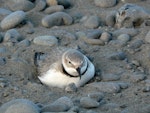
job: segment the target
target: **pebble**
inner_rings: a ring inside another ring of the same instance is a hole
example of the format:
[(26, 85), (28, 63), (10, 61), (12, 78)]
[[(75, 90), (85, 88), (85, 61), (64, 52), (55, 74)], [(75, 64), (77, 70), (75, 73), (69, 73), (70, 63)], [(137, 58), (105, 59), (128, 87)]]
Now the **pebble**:
[(133, 3), (138, 2), (143, 0), (120, 0), (124, 3)]
[(131, 81), (134, 82), (138, 82), (143, 81), (146, 77), (146, 75), (142, 73), (135, 73), (137, 72), (134, 73), (131, 75), (130, 76)]
[(100, 24), (100, 20), (98, 16), (91, 16), (84, 22), (84, 26), (88, 28), (95, 29), (93, 28), (98, 28), (98, 27)]
[(102, 33), (102, 31), (97, 29), (89, 31), (85, 34), (87, 34), (87, 38), (94, 39), (99, 39)]
[(69, 8), (73, 5), (72, 4), (70, 0), (57, 0), (58, 4), (59, 5), (63, 5), (65, 9)]
[(0, 87), (3, 88), (7, 86), (8, 85), (4, 82), (0, 82)]
[(25, 99), (17, 99), (13, 100), (3, 104), (0, 108), (1, 113), (39, 113), (39, 109), (34, 103), (29, 100)]
[(12, 13), (13, 12), (7, 9), (1, 8), (0, 9), (0, 15), (4, 15), (2, 16), (8, 15)]
[(104, 93), (100, 92), (96, 92), (92, 93), (89, 93), (88, 96), (89, 97), (94, 100), (98, 102), (101, 101), (104, 97)]
[(46, 4), (49, 6), (54, 6), (58, 4), (57, 0), (46, 0)]
[(96, 82), (89, 84), (86, 86), (92, 89), (97, 89), (97, 91), (109, 93), (116, 93), (120, 91), (120, 87), (119, 84), (111, 82)]
[(107, 32), (103, 32), (101, 35), (100, 40), (104, 41), (105, 42), (109, 42), (112, 38), (111, 34)]
[(41, 0), (37, 1), (35, 8), (36, 11), (43, 11), (46, 7), (46, 1), (44, 0)]
[(51, 6), (45, 9), (44, 12), (47, 14), (51, 14), (57, 12), (62, 12), (64, 10), (64, 6), (60, 5), (54, 5), (56, 6)]
[(25, 12), (21, 11), (16, 11), (12, 13), (7, 16), (2, 20), (0, 25), (3, 30), (5, 30), (10, 29), (15, 27), (19, 24), (24, 20), (25, 20), (26, 15)]
[(80, 105), (85, 108), (96, 108), (100, 105), (99, 104), (98, 102), (94, 100), (89, 97), (82, 97), (80, 100)]
[(45, 112), (63, 112), (68, 110), (67, 106), (65, 104), (61, 104), (57, 103), (58, 104), (51, 104), (44, 106), (41, 110), (42, 113)]
[(128, 83), (120, 82), (118, 84), (122, 90), (123, 89), (124, 89), (128, 88), (129, 84)]
[(150, 43), (150, 30), (146, 35), (145, 37), (145, 41), (148, 43)]
[(106, 16), (106, 20), (105, 21), (107, 26), (109, 26), (113, 27), (115, 24), (115, 16), (116, 12), (112, 11), (114, 12), (112, 12)]
[(118, 0), (94, 0), (95, 5), (98, 6), (105, 8), (111, 7), (115, 5), (116, 5), (117, 1)]
[(74, 106), (68, 111), (69, 113), (72, 112), (79, 113), (80, 110), (78, 106)]
[(77, 88), (75, 84), (74, 83), (70, 83), (72, 84), (67, 85), (65, 89), (66, 92), (76, 92), (77, 90)]
[[(119, 108), (119, 105), (115, 103), (106, 103), (108, 104), (103, 104), (105, 105), (101, 106), (101, 109), (107, 111), (107, 110), (111, 110)], [(113, 111), (113, 113), (114, 113), (114, 112)]]
[(20, 10), (25, 11), (25, 12), (30, 10), (34, 8), (34, 4), (31, 2), (27, 0), (25, 0), (21, 1), (23, 0), (20, 1), (10, 5), (11, 10), (16, 11)]
[(134, 40), (134, 41), (130, 43), (129, 48), (133, 49), (137, 49), (141, 47), (143, 43), (143, 40), (139, 39), (138, 39)]
[(111, 54), (108, 58), (108, 59), (113, 60), (124, 60), (126, 57), (125, 53), (121, 51), (119, 52), (118, 52)]
[(116, 37), (117, 37), (122, 34), (127, 34), (131, 37), (135, 36), (139, 33), (138, 30), (137, 30), (133, 28), (121, 28), (117, 30), (116, 30), (113, 32), (112, 33), (113, 36)]
[(116, 81), (120, 79), (120, 76), (116, 74), (102, 74), (102, 80), (105, 81)]
[(45, 28), (46, 27), (61, 26), (62, 25), (68, 25), (72, 24), (73, 20), (71, 16), (64, 12), (58, 12), (54, 13), (50, 15), (45, 16), (42, 20), (42, 24)]
[(38, 45), (52, 46), (54, 46), (58, 44), (58, 41), (56, 37), (54, 36), (39, 36), (35, 38), (34, 38), (33, 42)]
[(66, 105), (68, 109), (72, 108), (74, 105), (71, 99), (65, 96), (61, 97), (54, 102), (52, 103), (55, 104), (59, 104)]
[(30, 46), (30, 41), (27, 39), (25, 39), (21, 41), (18, 43), (19, 46), (26, 47)]
[(5, 33), (4, 40), (5, 42), (9, 42), (9, 41), (14, 43), (18, 42), (22, 40), (22, 38), (19, 32), (15, 29), (11, 29), (9, 30)]
[(0, 66), (7, 64), (6, 63), (6, 59), (2, 57), (0, 57)]
[(130, 41), (131, 38), (130, 37), (128, 34), (122, 34), (118, 36), (117, 39), (124, 43), (128, 43), (126, 42)]

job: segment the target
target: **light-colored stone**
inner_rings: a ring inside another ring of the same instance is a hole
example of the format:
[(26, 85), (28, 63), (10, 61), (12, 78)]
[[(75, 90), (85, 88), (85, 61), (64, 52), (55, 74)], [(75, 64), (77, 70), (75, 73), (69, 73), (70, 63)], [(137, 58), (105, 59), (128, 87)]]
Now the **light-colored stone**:
[(128, 34), (122, 34), (118, 36), (117, 39), (124, 43), (128, 43), (126, 42), (130, 41), (131, 38), (130, 37)]
[(32, 102), (28, 100), (24, 99), (15, 99), (17, 100), (13, 100), (8, 102), (4, 104), (0, 107), (0, 112), (3, 113), (39, 113), (39, 108)]
[(111, 7), (115, 5), (116, 5), (117, 1), (115, 0), (94, 0), (95, 5), (97, 6), (104, 7), (104, 8)]
[(48, 15), (42, 19), (42, 24), (45, 28), (46, 27), (61, 26), (62, 25), (68, 25), (72, 24), (73, 20), (71, 16), (64, 12), (58, 12), (54, 13), (50, 15)]
[(37, 36), (39, 37), (34, 38), (33, 42), (36, 44), (41, 45), (50, 46), (54, 46), (58, 44), (58, 41), (56, 37), (54, 36)]
[(37, 1), (37, 2), (35, 7), (36, 11), (41, 11), (45, 9), (46, 5), (46, 1), (44, 0), (41, 0)]
[(149, 43), (150, 43), (150, 31), (146, 34), (145, 39), (145, 41)]
[(10, 29), (15, 27), (19, 24), (24, 20), (25, 20), (26, 15), (25, 12), (21, 11), (16, 11), (12, 13), (7, 16), (2, 20), (0, 25), (3, 30)]
[(97, 28), (100, 24), (100, 20), (98, 16), (93, 16), (89, 17), (84, 23), (84, 26), (88, 28)]
[(80, 105), (85, 108), (96, 108), (100, 105), (99, 104), (98, 102), (94, 100), (89, 97), (82, 97), (80, 100)]
[(116, 74), (102, 74), (102, 80), (105, 81), (116, 81), (120, 79), (120, 76)]
[(57, 1), (58, 0), (46, 0), (47, 5), (50, 6), (54, 6), (58, 4)]
[(109, 42), (112, 38), (111, 34), (110, 34), (107, 32), (103, 32), (101, 35), (100, 39), (105, 42)]
[(96, 88), (97, 90), (97, 91), (111, 93), (116, 93), (120, 91), (120, 87), (119, 84), (111, 82), (93, 82), (95, 83), (88, 84), (87, 87), (93, 89), (91, 88)]
[(104, 98), (104, 94), (101, 92), (96, 92), (94, 93), (87, 94), (89, 95), (87, 96), (97, 101), (98, 102)]
[(1, 8), (0, 9), (0, 15), (5, 15), (3, 16), (11, 14), (13, 12), (7, 9)]
[(54, 5), (56, 6), (51, 6), (45, 9), (44, 12), (48, 14), (51, 14), (56, 12), (60, 12), (64, 10), (64, 7), (61, 5)]
[(133, 73), (130, 77), (131, 81), (134, 82), (139, 82), (145, 79), (146, 77), (146, 75), (142, 73)]

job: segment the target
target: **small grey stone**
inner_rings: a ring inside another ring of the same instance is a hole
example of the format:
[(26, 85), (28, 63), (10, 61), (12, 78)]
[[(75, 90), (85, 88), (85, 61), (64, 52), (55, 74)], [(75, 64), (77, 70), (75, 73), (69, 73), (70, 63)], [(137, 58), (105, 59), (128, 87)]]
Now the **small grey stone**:
[(133, 3), (138, 2), (143, 0), (120, 0), (124, 3)]
[(34, 39), (33, 41), (35, 44), (48, 46), (53, 46), (58, 44), (58, 41), (56, 37), (54, 36), (39, 36), (35, 38)]
[(135, 73), (137, 72), (133, 73), (130, 77), (131, 81), (135, 82), (139, 82), (145, 79), (146, 75), (142, 73)]
[(0, 43), (3, 41), (3, 37), (0, 33)]
[(103, 110), (112, 110), (116, 108), (119, 108), (119, 105), (115, 103), (106, 103), (108, 104), (104, 104), (101, 108)]
[(100, 24), (100, 20), (98, 16), (91, 16), (84, 22), (84, 26), (88, 28), (97, 28)]
[(94, 39), (99, 39), (102, 33), (102, 31), (97, 29), (96, 30), (92, 30), (87, 32), (86, 35), (87, 33), (87, 38)]
[(106, 16), (106, 20), (104, 21), (106, 21), (106, 25), (109, 26), (113, 27), (115, 24), (115, 16), (116, 12), (111, 12), (110, 14)]
[(58, 103), (56, 104), (51, 104), (44, 106), (41, 110), (41, 112), (63, 112), (68, 110), (68, 108), (65, 104), (61, 104), (60, 102), (60, 104)]
[(19, 32), (15, 29), (11, 29), (9, 30), (5, 33), (4, 40), (6, 42), (10, 41), (11, 42), (18, 42), (22, 40), (22, 38)]
[(85, 108), (96, 108), (100, 105), (99, 104), (98, 102), (94, 100), (89, 97), (82, 97), (80, 100), (80, 105)]
[(13, 100), (6, 103), (1, 106), (0, 109), (1, 113), (39, 113), (39, 108), (32, 102), (28, 100), (24, 99), (15, 99), (17, 100)]
[(109, 44), (119, 48), (122, 47), (126, 46), (127, 44), (128, 43), (118, 40), (111, 40), (109, 43)]
[(116, 38), (124, 43), (128, 43), (126, 42), (130, 41), (131, 38), (130, 37), (128, 34), (122, 34), (120, 35)]
[(79, 113), (79, 107), (78, 106), (74, 106), (67, 112), (72, 112)]
[(37, 2), (35, 8), (36, 11), (41, 11), (45, 9), (46, 5), (46, 1), (44, 0), (40, 0), (38, 1)]
[(127, 34), (132, 37), (132, 36), (136, 36), (138, 34), (138, 30), (137, 30), (133, 28), (122, 28), (117, 30), (116, 30), (113, 32), (112, 33), (114, 37), (117, 37), (122, 34)]
[(101, 35), (100, 39), (105, 42), (109, 42), (112, 38), (112, 36), (107, 32), (103, 32)]
[(0, 82), (0, 87), (3, 88), (7, 86), (8, 85), (4, 82)]
[(139, 39), (134, 40), (131, 44), (130, 42), (129, 48), (134, 49), (136, 49), (142, 46), (143, 42), (143, 40)]
[(20, 46), (26, 47), (30, 46), (30, 41), (27, 39), (25, 39), (21, 41), (17, 44)]
[(6, 59), (2, 57), (0, 57), (0, 64), (1, 66), (5, 64), (6, 64)]
[(34, 8), (34, 4), (31, 2), (27, 0), (22, 0), (24, 1), (20, 1), (10, 5), (11, 10), (16, 11), (20, 10), (24, 11), (28, 11)]
[(25, 12), (21, 11), (16, 11), (12, 13), (7, 16), (1, 21), (0, 25), (3, 30), (10, 29), (17, 26), (19, 24), (24, 20), (25, 20), (26, 15)]
[(95, 88), (97, 89), (97, 91), (111, 93), (116, 93), (120, 91), (120, 87), (119, 84), (111, 82), (93, 82), (95, 83), (88, 84), (87, 87), (92, 88), (90, 89)]
[(100, 92), (96, 92), (94, 93), (87, 94), (89, 95), (87, 96), (97, 101), (98, 102), (104, 98), (104, 94)]
[(123, 89), (124, 89), (128, 88), (129, 84), (128, 83), (120, 82), (118, 84), (122, 90)]
[(71, 99), (65, 96), (62, 97), (58, 99), (54, 102), (52, 103), (55, 104), (61, 104), (66, 105), (68, 109), (72, 108), (74, 105)]
[(5, 15), (3, 16), (11, 14), (13, 12), (7, 9), (1, 8), (0, 9), (0, 15)]
[(118, 52), (111, 54), (108, 58), (111, 60), (123, 60), (127, 57), (126, 56), (124, 52)]
[(0, 54), (3, 54), (7, 52), (7, 49), (5, 47), (1, 47), (3, 48), (0, 48)]
[(150, 31), (146, 34), (145, 39), (145, 41), (149, 43), (150, 43)]
[(58, 12), (54, 13), (50, 15), (48, 15), (42, 19), (42, 24), (45, 28), (46, 27), (61, 26), (62, 25), (68, 25), (72, 24), (73, 20), (71, 16), (64, 12)]
[(104, 7), (104, 8), (111, 7), (115, 5), (116, 5), (117, 1), (118, 0), (94, 0), (95, 5), (97, 6)]
[(116, 81), (120, 79), (120, 76), (116, 74), (102, 74), (102, 80), (105, 81)]
[(57, 5), (55, 6), (51, 6), (45, 9), (44, 12), (48, 14), (51, 14), (56, 12), (60, 12), (64, 10), (64, 7), (61, 5)]

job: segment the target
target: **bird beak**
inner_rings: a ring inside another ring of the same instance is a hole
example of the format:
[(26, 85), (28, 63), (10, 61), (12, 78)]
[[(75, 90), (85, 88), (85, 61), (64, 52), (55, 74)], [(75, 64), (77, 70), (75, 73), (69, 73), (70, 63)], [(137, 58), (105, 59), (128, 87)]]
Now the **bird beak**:
[(81, 68), (77, 67), (79, 68), (76, 69), (80, 77), (81, 80)]

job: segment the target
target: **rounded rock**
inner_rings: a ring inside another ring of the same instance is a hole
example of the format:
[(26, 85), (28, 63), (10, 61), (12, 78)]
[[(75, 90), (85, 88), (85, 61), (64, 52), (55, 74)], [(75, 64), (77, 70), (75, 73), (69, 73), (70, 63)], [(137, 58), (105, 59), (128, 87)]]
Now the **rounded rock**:
[(42, 25), (45, 27), (62, 26), (60, 25), (68, 25), (72, 24), (73, 20), (71, 16), (66, 13), (62, 12), (57, 12), (55, 13), (54, 13), (43, 18), (42, 21)]
[(98, 6), (105, 8), (111, 7), (115, 5), (116, 5), (117, 1), (118, 0), (94, 0), (95, 5)]
[(96, 108), (100, 105), (99, 104), (98, 102), (94, 100), (89, 97), (82, 97), (80, 100), (80, 105), (85, 108)]
[(120, 76), (115, 74), (103, 74), (102, 77), (103, 80), (106, 81), (116, 81), (120, 79)]
[(12, 13), (13, 12), (7, 9), (1, 8), (0, 9), (0, 15), (8, 15)]
[(0, 111), (3, 113), (39, 113), (39, 108), (32, 102), (28, 100), (24, 99), (15, 99), (17, 100), (13, 100), (4, 104), (0, 107)]
[(110, 34), (107, 32), (103, 32), (100, 38), (101, 40), (105, 42), (109, 42), (112, 38), (111, 34)]
[(18, 42), (22, 40), (20, 33), (15, 29), (11, 29), (7, 31), (4, 37), (4, 41), (7, 42), (5, 41), (9, 42), (7, 41), (14, 42)]
[(48, 14), (51, 14), (55, 12), (60, 12), (64, 10), (64, 7), (61, 5), (54, 5), (56, 6), (51, 6), (47, 8), (46, 8), (44, 12)]
[(41, 0), (37, 2), (35, 8), (37, 11), (41, 11), (45, 9), (46, 5), (46, 2), (43, 0)]
[(90, 17), (84, 22), (84, 26), (88, 28), (97, 28), (99, 26), (100, 22), (100, 21), (99, 17), (96, 16), (92, 16)]
[(111, 54), (108, 58), (112, 60), (124, 60), (126, 57), (125, 53), (121, 51), (119, 52), (118, 52)]
[(106, 16), (106, 25), (109, 26), (113, 27), (115, 24), (115, 16), (116, 12), (111, 12), (110, 14)]
[(10, 6), (13, 11), (21, 10), (24, 11), (28, 11), (34, 8), (34, 4), (31, 2), (27, 0), (22, 0), (24, 1), (15, 2), (17, 3), (13, 4)]
[(58, 4), (59, 5), (63, 5), (65, 9), (68, 8), (72, 7), (71, 6), (71, 0), (57, 0)]
[(68, 109), (72, 108), (74, 105), (71, 99), (65, 96), (62, 97), (58, 99), (54, 102), (52, 103), (55, 104), (61, 104), (66, 105)]
[(129, 35), (127, 34), (122, 34), (120, 35), (116, 38), (122, 42), (126, 43), (131, 39)]
[(26, 15), (24, 11), (16, 11), (7, 16), (2, 20), (0, 25), (3, 30), (10, 29), (16, 26), (22, 22), (24, 20), (25, 20)]
[(50, 6), (54, 6), (58, 4), (57, 1), (58, 0), (46, 0), (47, 5)]
[(34, 39), (33, 41), (35, 44), (48, 46), (53, 46), (58, 44), (58, 41), (56, 37), (52, 36), (39, 36), (35, 38)]
[(94, 93), (87, 94), (89, 95), (87, 96), (97, 101), (98, 102), (104, 98), (104, 94), (100, 92), (96, 92)]

